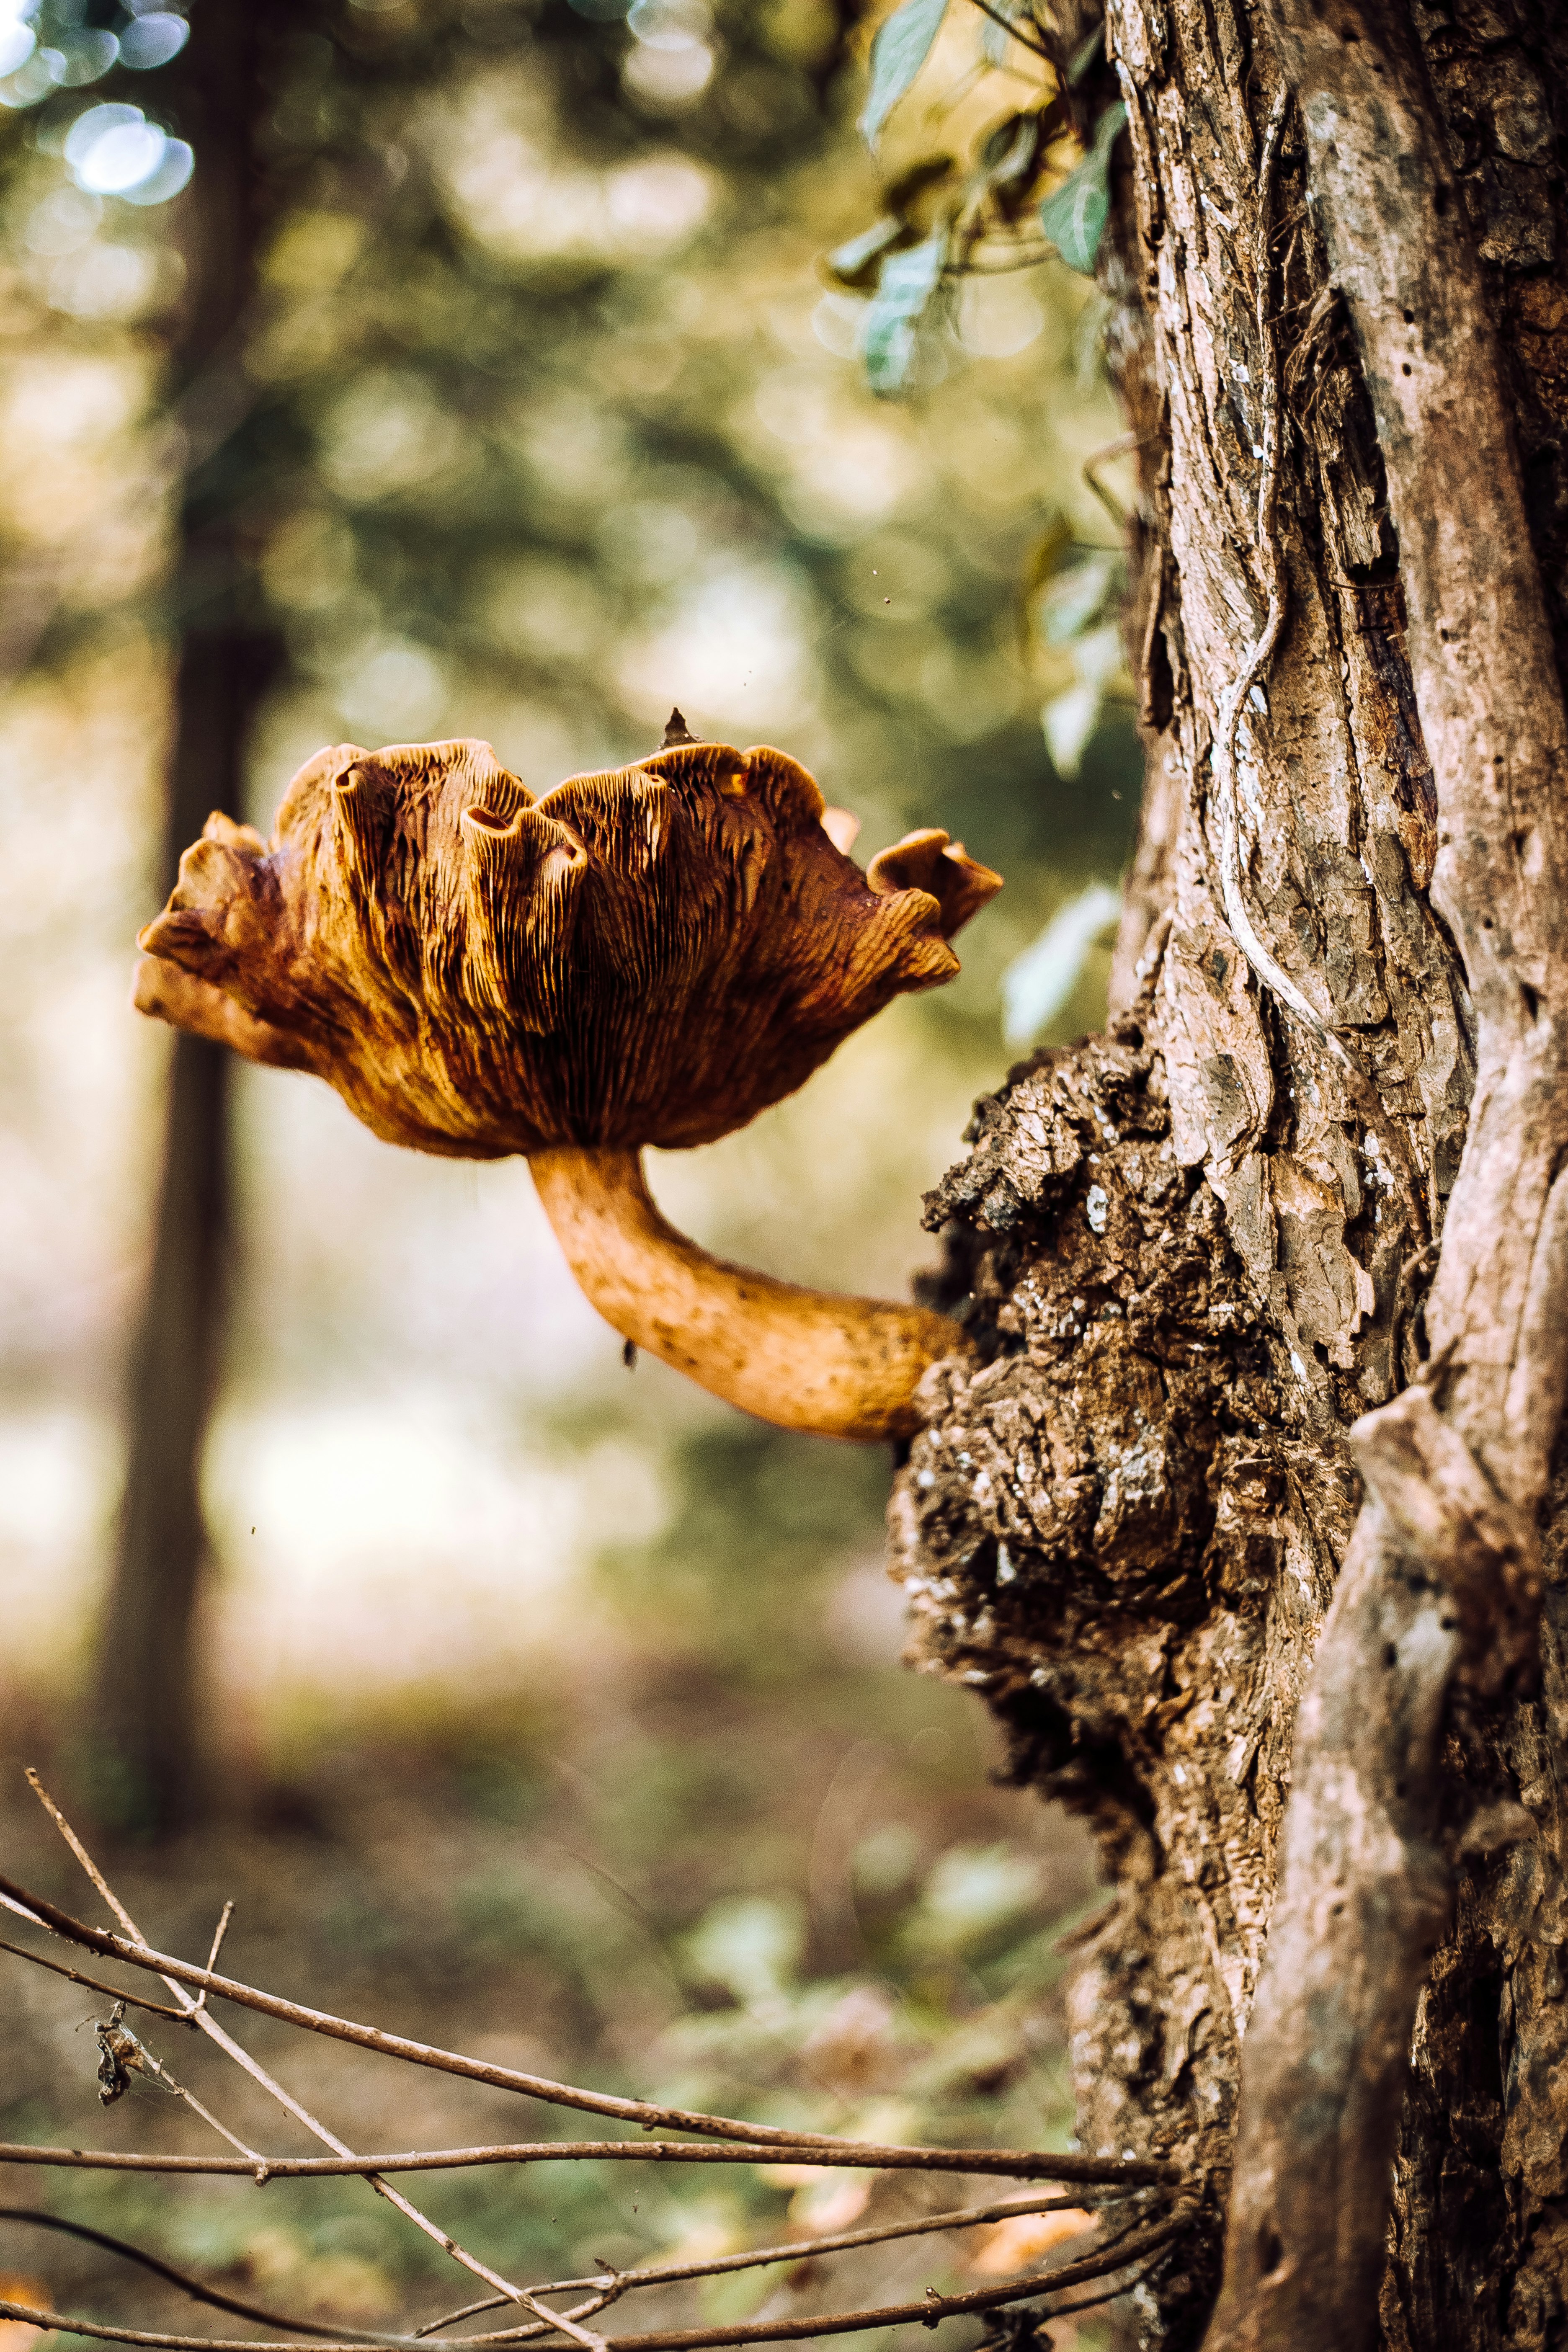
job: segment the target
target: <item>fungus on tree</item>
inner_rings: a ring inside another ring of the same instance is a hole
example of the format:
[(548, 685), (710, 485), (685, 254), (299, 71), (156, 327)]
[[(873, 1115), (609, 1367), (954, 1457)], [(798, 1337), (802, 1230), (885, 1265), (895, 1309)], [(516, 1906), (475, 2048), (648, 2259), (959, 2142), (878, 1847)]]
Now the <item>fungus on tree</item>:
[(840, 1042), (899, 993), (940, 985), (959, 969), (948, 940), (1001, 884), (940, 830), (914, 832), (860, 871), (831, 835), (816, 782), (783, 752), (692, 740), (677, 712), (659, 752), (621, 771), (573, 777), (537, 800), (482, 741), (321, 751), (298, 772), (279, 811), (271, 841), (216, 814), (184, 856), (169, 906), (142, 934), (137, 1006), (261, 1062), (315, 1072), (382, 1138), (426, 1151), (482, 1159), (525, 1153), (553, 1228), (584, 1292), (618, 1332), (733, 1403), (775, 1423), (862, 1440), (906, 1433), (916, 1424), (912, 1393), (928, 1364), (968, 1347), (960, 1326), (926, 1309), (805, 1290), (721, 1262), (674, 1232), (647, 1194), (639, 1152), (713, 1141), (797, 1088)]

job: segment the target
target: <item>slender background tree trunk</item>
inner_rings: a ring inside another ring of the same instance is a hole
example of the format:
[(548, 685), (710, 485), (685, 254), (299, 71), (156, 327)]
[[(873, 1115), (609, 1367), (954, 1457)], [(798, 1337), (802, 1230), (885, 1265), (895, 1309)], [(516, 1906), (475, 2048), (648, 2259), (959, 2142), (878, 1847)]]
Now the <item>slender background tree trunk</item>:
[[(100, 1631), (94, 1700), (93, 1759), (100, 1812), (120, 1827), (154, 1835), (177, 1826), (196, 1809), (199, 1731), (195, 1629), (207, 1541), (199, 1491), (205, 1432), (222, 1363), (231, 1229), (230, 1056), (183, 1034), (174, 1039), (149, 1280), (130, 1353), (125, 1412), (127, 1471), (113, 1570)], [(180, 852), (197, 837), (212, 808), (244, 808), (244, 751), (258, 703), (280, 657), (275, 635), (256, 614), (240, 508), (247, 462), (240, 339), (255, 290), (258, 204), (254, 129), (267, 97), (261, 76), (265, 40), (276, 37), (281, 12), (249, 8), (240, 0), (203, 0), (186, 48), (157, 90), (174, 127), (190, 140), (197, 156), (193, 200), (184, 210), (190, 294), (170, 360), (175, 415), (184, 416), (193, 458), (182, 498), (172, 596), (179, 635), (174, 735), (155, 907), (174, 886)]]
[[(1401, 550), (1351, 309), (1335, 284), (1304, 138), (1262, 10), (1117, 0), (1110, 38), (1129, 123), (1107, 278), (1113, 357), (1145, 463), (1131, 643), (1142, 667), (1151, 779), (1108, 1035), (1035, 1060), (977, 1114), (974, 1153), (932, 1196), (930, 1222), (948, 1234), (944, 1302), (960, 1301), (993, 1355), (984, 1371), (933, 1374), (931, 1418), (894, 1496), (894, 1549), (928, 1662), (981, 1689), (1011, 1732), (1016, 1775), (1089, 1815), (1116, 1893), (1083, 1944), (1073, 2056), (1085, 2148), (1177, 2154), (1225, 2172), (1274, 1892), (1297, 1717), (1362, 1496), (1348, 1429), (1409, 1385), (1428, 1352), (1422, 1311), (1471, 1118), (1477, 1022), (1454, 932), (1430, 898), (1441, 816), (1408, 654)], [(1562, 1476), (1549, 1506), (1540, 1684), (1525, 1699), (1463, 1698), (1447, 1713), (1435, 1864), (1459, 1890), (1420, 2004), (1395, 2175), (1381, 2334), (1402, 2352), (1468, 2352), (1568, 2342), (1568, 1840), (1559, 1776), (1568, 1711)], [(1568, 260), (1562, 174), (1564, 30), (1546, 2), (1409, 10), (1393, 0), (1377, 19), (1419, 47), (1499, 345), (1532, 550), (1484, 550), (1482, 569), (1539, 566), (1538, 598), (1562, 667), (1568, 397)], [(1145, 2296), (1152, 2336), (1176, 2346), (1200, 2342), (1218, 2279), (1222, 2200)], [(1271, 488), (1269, 383), (1279, 384), (1278, 484)]]

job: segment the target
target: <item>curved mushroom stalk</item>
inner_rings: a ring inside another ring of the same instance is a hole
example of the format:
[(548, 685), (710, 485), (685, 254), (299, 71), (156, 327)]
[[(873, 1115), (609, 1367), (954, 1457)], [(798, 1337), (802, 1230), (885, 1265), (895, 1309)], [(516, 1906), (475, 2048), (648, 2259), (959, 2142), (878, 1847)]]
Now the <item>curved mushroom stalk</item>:
[(972, 1351), (961, 1326), (930, 1310), (796, 1286), (714, 1257), (671, 1227), (649, 1196), (638, 1152), (561, 1148), (533, 1153), (530, 1161), (541, 1200), (575, 1278), (593, 1306), (622, 1336), (741, 1410), (782, 1427), (867, 1443), (910, 1435), (921, 1425), (913, 1397), (922, 1374), (934, 1360)]

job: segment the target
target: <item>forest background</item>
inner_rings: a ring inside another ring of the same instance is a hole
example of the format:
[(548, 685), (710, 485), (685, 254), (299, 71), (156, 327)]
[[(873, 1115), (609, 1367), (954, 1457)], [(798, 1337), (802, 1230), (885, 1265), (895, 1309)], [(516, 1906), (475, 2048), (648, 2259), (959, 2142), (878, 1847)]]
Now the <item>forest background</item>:
[[(246, 751), (246, 817), (265, 826), (292, 768), (321, 743), (482, 735), (533, 789), (650, 751), (674, 701), (703, 736), (779, 742), (862, 820), (861, 856), (917, 823), (942, 824), (1007, 878), (946, 992), (895, 1004), (793, 1101), (710, 1150), (654, 1159), (660, 1202), (708, 1246), (792, 1277), (902, 1296), (924, 1255), (919, 1198), (957, 1154), (970, 1104), (1027, 1044), (1092, 1026), (1104, 1004), (1104, 913), (1131, 833), (1141, 765), (1110, 622), (1120, 534), (1082, 468), (1120, 430), (1100, 373), (1098, 297), (1058, 262), (965, 280), (913, 342), (896, 401), (867, 383), (866, 301), (823, 262), (872, 223), (904, 163), (941, 143), (961, 156), (1028, 93), (975, 11), (952, 23), (875, 170), (855, 129), (872, 28), (813, 0), (710, 8), (700, 0), (344, 5), (280, 31), (254, 103), (262, 212), (256, 297), (215, 362), (176, 387), (170, 366), (208, 177), (199, 140), (131, 183), (88, 133), (181, 131), (177, 18), (57, 1), (0, 25), (0, 346), (5, 966), (0, 1541), (5, 1840), (33, 1883), (75, 1896), (19, 1779), (25, 1759), (91, 1794), (95, 1657), (124, 1467), (124, 1365), (147, 1283), (171, 1039), (129, 1010), (132, 934), (156, 906), (177, 644), (214, 597), (238, 593), (277, 653)], [(133, 1906), (181, 1949), (237, 1896), (230, 1964), (294, 1992), (581, 2080), (889, 2139), (937, 2129), (1067, 2145), (1060, 1937), (1095, 1902), (1086, 1843), (1032, 1799), (992, 1787), (992, 1738), (974, 1703), (898, 1666), (901, 1602), (881, 1570), (887, 1456), (763, 1429), (621, 1350), (569, 1281), (521, 1166), (428, 1162), (376, 1143), (324, 1087), (251, 1068), (236, 1072), (227, 1328), (203, 1487), (212, 1551), (199, 1614), (203, 1821), (123, 1864)], [(20, 2176), (6, 2189), (349, 2324), (382, 2326), (415, 2294), (450, 2303), (432, 2251), (353, 2183), (270, 2190), (263, 2227), (229, 2188)], [(865, 2212), (877, 2185), (854, 2176), (624, 2188), (579, 2167), (511, 2192), (449, 2182), (431, 2206), (506, 2263), (716, 2245)], [(5, 2137), (174, 2144), (189, 2119), (134, 2099), (97, 2123), (85, 1997), (13, 1968), (1, 2008)], [(161, 2307), (107, 2258), (0, 2222), (0, 2262), (103, 2315)], [(356, 2062), (333, 2056), (311, 2075), (341, 2126), (383, 2146), (414, 2135)], [(202, 580), (179, 555), (183, 489), (196, 464), (229, 527), (239, 582)], [(1007, 1039), (1003, 979), (1055, 914), (1078, 903), (1088, 949), (1014, 986)], [(771, 2272), (706, 2290), (715, 2321), (795, 2292)], [(999, 2275), (1021, 2248), (977, 2232), (950, 2263)], [(475, 2113), (447, 2090), (423, 2135), (475, 2136)]]

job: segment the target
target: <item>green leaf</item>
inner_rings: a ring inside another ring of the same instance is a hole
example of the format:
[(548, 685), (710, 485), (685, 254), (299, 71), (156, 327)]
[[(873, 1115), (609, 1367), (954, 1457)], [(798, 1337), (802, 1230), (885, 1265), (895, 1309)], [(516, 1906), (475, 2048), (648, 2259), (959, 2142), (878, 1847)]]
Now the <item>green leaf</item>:
[(999, 70), (1008, 64), (1015, 38), (1006, 26), (987, 14), (979, 19), (978, 39), (980, 54), (984, 63)]
[(1125, 106), (1118, 100), (1101, 116), (1089, 156), (1039, 207), (1042, 230), (1065, 263), (1078, 273), (1091, 277), (1110, 212), (1109, 165), (1111, 146), (1127, 120)]
[(919, 328), (927, 310), (940, 291), (950, 236), (945, 226), (920, 245), (889, 256), (861, 331), (861, 349), (868, 385), (879, 396), (893, 397), (905, 389), (915, 352)]
[(981, 185), (1002, 189), (1032, 174), (1040, 142), (1041, 117), (1038, 112), (1012, 115), (994, 128), (983, 142), (975, 179)]
[(1075, 781), (1081, 770), (1082, 757), (1099, 722), (1104, 700), (1101, 688), (1094, 680), (1079, 680), (1045, 703), (1041, 715), (1044, 736), (1057, 773), (1065, 781)]
[(1106, 551), (1082, 559), (1066, 569), (1058, 568), (1044, 603), (1043, 635), (1047, 644), (1058, 648), (1069, 645), (1100, 618), (1113, 597), (1125, 585), (1123, 560), (1116, 552)]
[(875, 152), (881, 131), (893, 108), (909, 90), (931, 52), (947, 11), (948, 0), (906, 0), (880, 26), (871, 47), (869, 92), (858, 125), (868, 148)]
[[(1072, 997), (1094, 944), (1121, 915), (1121, 891), (1102, 880), (1094, 882), (1058, 907), (1037, 939), (1007, 965), (1001, 975), (1004, 1041), (1011, 1049), (1032, 1046)], [(1047, 705), (1042, 718), (1054, 764), (1064, 773), (1058, 753), (1068, 750), (1055, 702)]]
[(825, 268), (840, 286), (861, 291), (875, 281), (879, 262), (890, 246), (908, 234), (904, 221), (889, 215), (825, 256)]
[(1083, 79), (1102, 51), (1105, 27), (1102, 24), (1096, 26), (1080, 46), (1069, 64), (1068, 77), (1069, 86), (1076, 88)]

